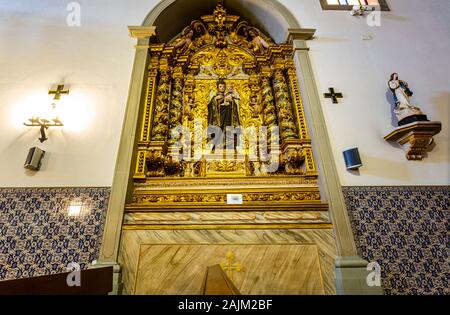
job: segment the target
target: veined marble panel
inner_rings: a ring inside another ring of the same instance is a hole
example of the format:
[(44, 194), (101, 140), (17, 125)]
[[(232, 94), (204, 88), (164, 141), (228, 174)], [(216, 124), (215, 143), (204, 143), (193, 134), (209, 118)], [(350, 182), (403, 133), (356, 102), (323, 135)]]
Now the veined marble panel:
[[(335, 294), (334, 273), (334, 261), (336, 254), (334, 235), (332, 229), (273, 229), (269, 230), (123, 230), (122, 235), (119, 261), (123, 268), (122, 274), (124, 283), (124, 294), (134, 294), (139, 284), (136, 280), (141, 278), (137, 268), (143, 264), (139, 260), (143, 258), (142, 253), (147, 247), (155, 245), (219, 245), (225, 247), (247, 245), (278, 245), (288, 247), (292, 245), (307, 246), (311, 245), (316, 247), (323, 287), (323, 293), (328, 294)], [(290, 294), (298, 294), (299, 288), (295, 290)], [(317, 292), (310, 288), (308, 292)]]
[(230, 278), (241, 293), (245, 295), (294, 294), (324, 294), (324, 287), (321, 273), (317, 245), (231, 245), (141, 245), (135, 294), (158, 295), (168, 294), (177, 295), (196, 295), (200, 294), (207, 267), (213, 265), (227, 262), (226, 256), (229, 251), (233, 252), (235, 258), (233, 264), (238, 263), (242, 266), (242, 270), (231, 272)]
[(222, 211), (206, 212), (201, 212), (129, 212), (125, 214), (124, 225), (148, 225), (157, 224), (161, 225), (174, 224), (215, 224), (219, 223), (224, 224), (244, 224), (248, 223), (261, 224), (273, 224), (277, 223), (300, 224), (304, 223), (331, 224), (328, 211), (238, 211)]
[(151, 224), (157, 222), (166, 222), (164, 221), (171, 222), (190, 221), (192, 217), (189, 213), (148, 213), (143, 212), (139, 213), (126, 213), (125, 215), (124, 222), (127, 224), (146, 224), (150, 223)]
[(255, 221), (257, 213), (253, 212), (252, 214), (251, 212), (245, 213), (236, 213), (216, 212), (204, 212), (200, 214), (198, 214), (198, 218), (200, 221), (207, 222), (220, 221), (218, 222), (241, 221)]
[(328, 211), (306, 211), (288, 212), (284, 211), (282, 212), (265, 212), (263, 217), (267, 220), (292, 220), (301, 221), (322, 222), (330, 222)]

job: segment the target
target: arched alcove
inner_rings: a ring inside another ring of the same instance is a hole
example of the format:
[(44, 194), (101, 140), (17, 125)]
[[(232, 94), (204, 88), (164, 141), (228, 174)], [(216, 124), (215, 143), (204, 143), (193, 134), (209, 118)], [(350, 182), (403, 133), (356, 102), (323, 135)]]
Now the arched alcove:
[[(244, 20), (257, 27), (270, 36), (278, 43), (286, 42), (288, 29), (296, 29), (300, 28), (300, 24), (288, 9), (278, 1), (270, 0), (225, 0), (224, 5), (229, 13), (239, 15)], [(178, 34), (183, 27), (189, 24), (192, 20), (199, 19), (200, 16), (210, 14), (215, 8), (217, 1), (194, 0), (163, 0), (158, 3), (147, 16), (141, 25), (146, 26), (155, 26), (157, 31), (159, 41), (166, 42), (170, 40)]]

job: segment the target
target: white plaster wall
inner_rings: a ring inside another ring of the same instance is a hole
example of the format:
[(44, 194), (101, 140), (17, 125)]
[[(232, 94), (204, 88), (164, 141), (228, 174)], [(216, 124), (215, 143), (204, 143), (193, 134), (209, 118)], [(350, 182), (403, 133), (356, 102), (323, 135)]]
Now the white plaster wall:
[[(132, 7), (128, 1), (94, 0), (81, 0), (81, 27), (69, 27), (65, 21), (69, 12), (65, 8), (70, 1), (54, 0), (0, 0), (0, 186), (6, 187), (35, 186), (111, 186), (131, 74), (135, 41), (128, 36), (127, 25), (139, 25), (156, 1), (147, 0), (133, 1)], [(66, 126), (61, 129), (50, 129), (48, 142), (39, 144), (39, 128), (30, 129), (21, 124), (31, 116), (37, 107), (49, 104), (50, 100), (46, 96), (48, 89), (58, 82), (66, 83), (71, 90), (70, 95), (62, 98), (62, 119)], [(30, 147), (37, 145), (47, 151), (41, 172), (31, 172), (24, 170), (23, 165)]]
[[(71, 1), (51, 0), (40, 1), (26, 0), (0, 0), (0, 186), (111, 186), (130, 79), (135, 41), (128, 37), (126, 25), (139, 25), (157, 0), (120, 1), (116, 0), (80, 0), (82, 11), (81, 27), (68, 27), (66, 23), (66, 5)], [(390, 0), (392, 12), (382, 13), (382, 27), (368, 27), (364, 20), (352, 17), (346, 12), (322, 11), (318, 0), (281, 0), (283, 4), (295, 14), (303, 28), (317, 28), (317, 38), (309, 42), (319, 93), (332, 86), (345, 94), (339, 105), (323, 98), (321, 105), (324, 110), (342, 185), (437, 185), (450, 184), (449, 130), (450, 80), (450, 66), (448, 60), (450, 53), (450, 1)], [(437, 146), (423, 162), (410, 162), (405, 159), (404, 152), (384, 141), (382, 137), (393, 129), (386, 85), (390, 72), (399, 72), (415, 92), (414, 100), (431, 118), (443, 121), (443, 132), (435, 138)], [(67, 124), (64, 128), (50, 130), (50, 140), (41, 145), (38, 140), (39, 131), (22, 125), (36, 107), (49, 102), (46, 94), (51, 85), (64, 81), (70, 88), (72, 93), (63, 99), (61, 116)], [(48, 151), (42, 170), (36, 173), (25, 171), (23, 165), (28, 149), (35, 144)], [(359, 147), (364, 164), (359, 175), (346, 172), (341, 151), (354, 146)], [(361, 41), (361, 35), (373, 35), (372, 41)]]
[[(446, 0), (425, 1), (419, 0), (389, 0), (391, 12), (382, 12), (380, 27), (369, 27), (364, 18), (351, 17), (348, 11), (322, 11), (319, 1), (309, 0), (298, 1), (282, 0), (283, 4), (294, 13), (304, 28), (317, 28), (316, 39), (309, 41), (311, 57), (319, 92), (322, 96), (331, 86), (344, 94), (344, 99), (339, 100), (339, 104), (332, 104), (331, 100), (322, 98), (321, 103), (324, 112), (337, 167), (342, 185), (450, 185), (450, 149), (449, 144), (450, 90), (450, 18), (450, 1)], [(385, 141), (383, 137), (394, 129), (390, 106), (387, 96), (387, 82), (392, 72), (398, 72), (403, 80), (407, 81), (415, 94), (412, 100), (433, 120), (440, 120), (443, 124), (443, 130), (435, 139), (437, 146), (424, 161), (407, 161), (403, 151)], [(364, 164), (359, 173), (346, 172), (342, 151), (353, 147), (358, 147)], [(362, 35), (370, 35), (374, 40), (362, 40)]]

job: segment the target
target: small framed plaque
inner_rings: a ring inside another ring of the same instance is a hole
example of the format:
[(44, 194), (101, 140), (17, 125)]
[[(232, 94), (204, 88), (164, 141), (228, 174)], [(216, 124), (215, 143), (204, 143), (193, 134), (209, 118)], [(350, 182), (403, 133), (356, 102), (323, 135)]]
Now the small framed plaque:
[(242, 205), (243, 203), (243, 195), (241, 194), (227, 194), (227, 204), (232, 205)]

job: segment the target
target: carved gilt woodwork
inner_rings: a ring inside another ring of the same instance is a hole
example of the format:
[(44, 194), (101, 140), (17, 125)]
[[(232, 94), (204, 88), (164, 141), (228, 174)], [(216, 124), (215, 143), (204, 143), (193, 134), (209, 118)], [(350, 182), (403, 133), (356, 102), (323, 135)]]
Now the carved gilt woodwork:
[[(133, 189), (127, 197), (122, 227), (120, 261), (123, 266), (125, 293), (164, 293), (186, 287), (183, 282), (195, 283), (196, 289), (188, 288), (185, 292), (197, 294), (203, 282), (203, 271), (200, 278), (183, 275), (174, 277), (181, 283), (174, 286), (173, 275), (180, 264), (161, 264), (156, 254), (161, 250), (183, 248), (183, 257), (197, 257), (201, 259), (187, 262), (190, 270), (205, 270), (206, 266), (228, 262), (221, 267), (226, 270), (236, 283), (248, 283), (250, 289), (243, 287), (243, 293), (323, 293), (325, 288), (334, 293), (334, 233), (327, 204), (320, 194), (317, 174), (293, 59), (294, 49), (292, 44), (278, 44), (263, 32), (237, 16), (228, 14), (221, 4), (210, 14), (193, 21), (168, 43), (151, 43), (148, 48), (149, 60), (140, 114), (140, 138), (135, 149)], [(217, 146), (208, 130), (211, 124), (220, 124), (219, 130), (225, 133), (225, 145)], [(297, 266), (279, 269), (279, 264), (272, 263), (273, 257), (279, 260), (279, 252), (297, 260)], [(298, 270), (307, 270), (308, 287), (297, 280)], [(262, 282), (258, 279), (267, 272), (286, 275)], [(229, 139), (227, 127), (230, 122), (234, 129), (233, 139)], [(256, 254), (243, 252), (254, 245)], [(148, 272), (154, 266), (165, 272)], [(274, 257), (269, 246), (278, 246)], [(231, 255), (224, 256), (229, 251), (236, 253), (236, 262)], [(310, 252), (308, 261), (304, 261), (306, 248)], [(311, 269), (315, 271), (315, 281), (310, 280)], [(203, 248), (211, 250), (211, 255), (206, 255)], [(148, 274), (157, 277), (149, 282)], [(195, 255), (196, 249), (201, 249), (201, 255)]]
[[(239, 17), (227, 14), (226, 9), (219, 4), (212, 15), (204, 16), (185, 27), (181, 34), (166, 44), (151, 44), (149, 50), (151, 60), (148, 68), (146, 96), (134, 179), (140, 182), (152, 177), (175, 177), (184, 178), (216, 176), (220, 173), (246, 177), (292, 175), (316, 178), (317, 174), (312, 157), (311, 147), (292, 58), (293, 48), (287, 44), (275, 44), (271, 38)], [(226, 158), (211, 161), (205, 157), (207, 142), (205, 135), (208, 125), (208, 105), (212, 93), (216, 91), (218, 79), (225, 81), (228, 89), (234, 90), (239, 97), (239, 121), (244, 130), (242, 151), (245, 156), (244, 161)], [(278, 126), (279, 134), (275, 131)]]
[(396, 142), (400, 145), (407, 147), (406, 160), (422, 160), (432, 148), (434, 141), (433, 137), (439, 133), (442, 129), (442, 125), (441, 122), (431, 121), (433, 122), (423, 122), (419, 121), (419, 122), (412, 123), (398, 128), (385, 137), (384, 140)]

